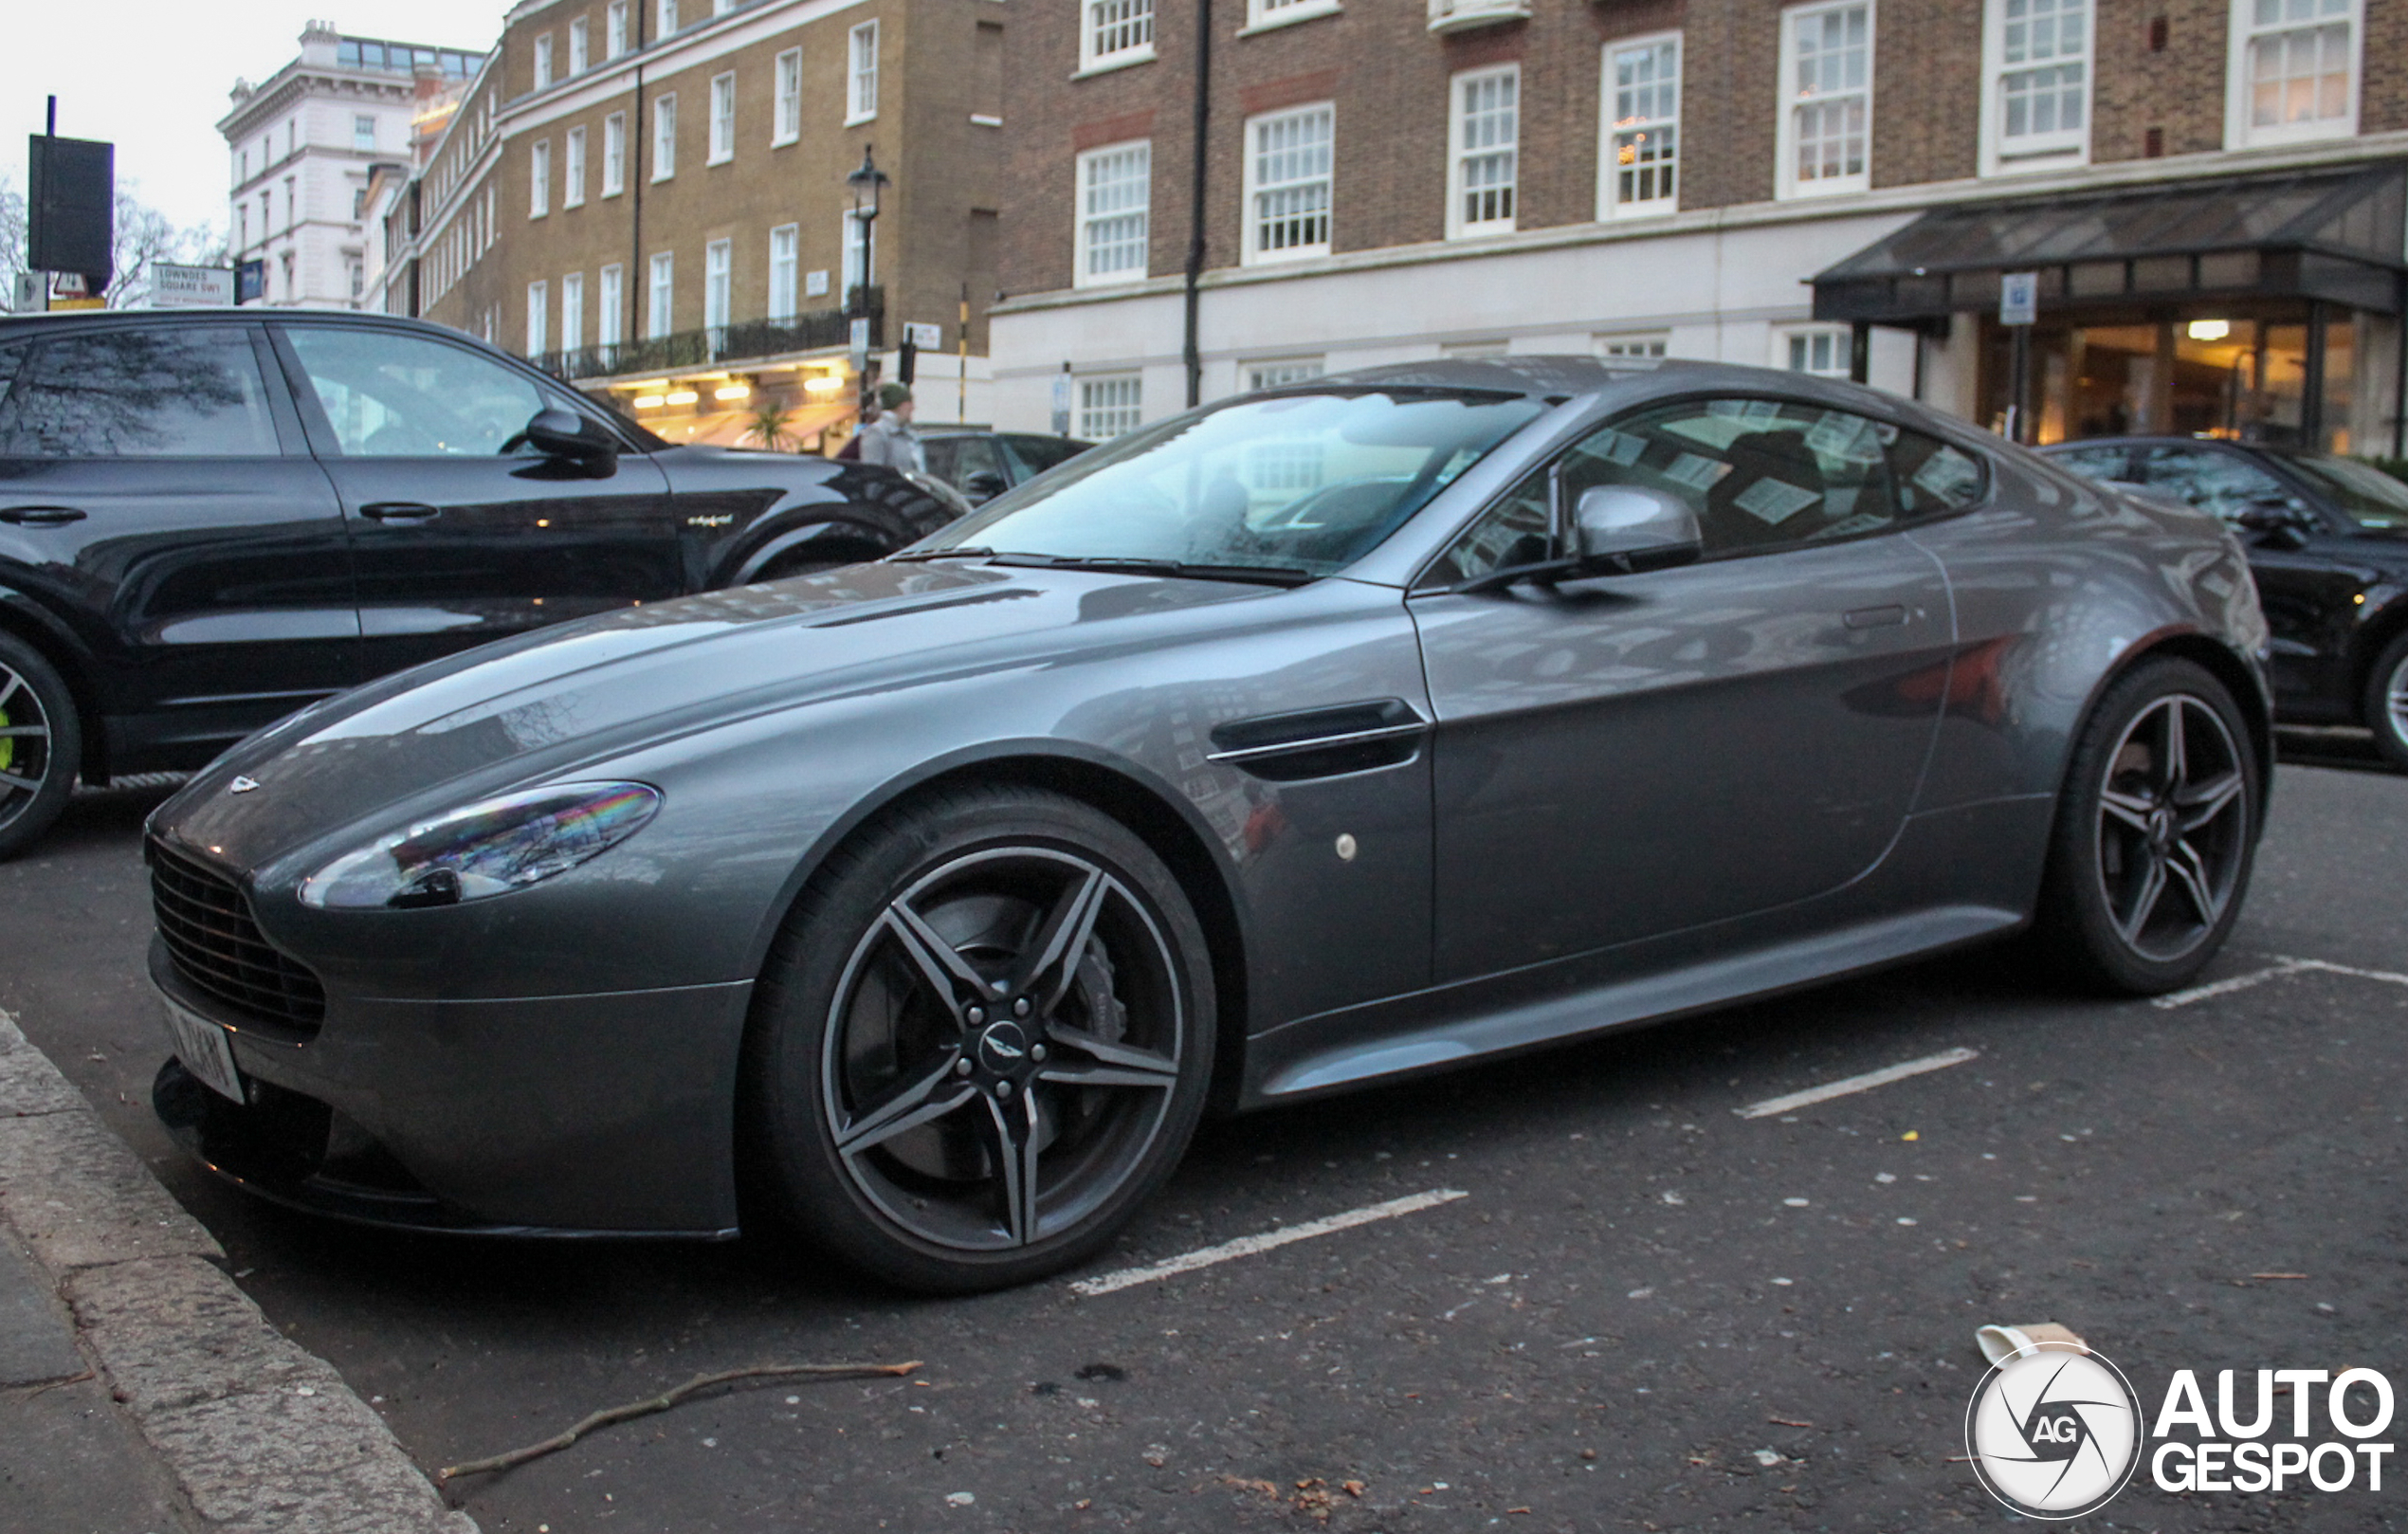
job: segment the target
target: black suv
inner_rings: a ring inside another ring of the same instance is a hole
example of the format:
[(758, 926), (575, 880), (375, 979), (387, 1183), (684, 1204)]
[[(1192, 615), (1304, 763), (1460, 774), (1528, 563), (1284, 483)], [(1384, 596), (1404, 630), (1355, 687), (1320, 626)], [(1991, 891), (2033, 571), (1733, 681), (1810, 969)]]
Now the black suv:
[(920, 436), (929, 473), (958, 490), (972, 504), (983, 502), (1094, 447), (1092, 443), (1069, 437), (947, 427), (921, 428)]
[(75, 779), (199, 765), (231, 741), (314, 700), (398, 668), (579, 614), (878, 557), (952, 520), (951, 507), (885, 468), (764, 452), (672, 446), (504, 354), (440, 326), (374, 315), (194, 311), (0, 318), (0, 858), (23, 849), (55, 819)]
[(2232, 522), (2246, 550), (2272, 635), (2271, 673), (2278, 719), (2301, 724), (2363, 723), (2388, 760), (2408, 769), (2408, 486), (2363, 461), (2303, 449), (2180, 437), (2127, 437), (2075, 441), (2040, 449), (2060, 466), (2082, 475), (2198, 506)]

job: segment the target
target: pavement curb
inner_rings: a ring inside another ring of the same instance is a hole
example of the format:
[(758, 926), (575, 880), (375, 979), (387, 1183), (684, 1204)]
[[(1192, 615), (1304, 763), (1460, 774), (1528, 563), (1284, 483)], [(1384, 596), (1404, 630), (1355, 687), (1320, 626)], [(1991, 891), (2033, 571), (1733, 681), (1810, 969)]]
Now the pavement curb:
[(323, 1361), (283, 1336), (222, 1269), (223, 1249), (173, 1199), (6, 1013), (0, 1011), (0, 1214), (61, 1297), (113, 1395), (211, 1534), (479, 1534), (473, 1519), (448, 1507), (374, 1412)]

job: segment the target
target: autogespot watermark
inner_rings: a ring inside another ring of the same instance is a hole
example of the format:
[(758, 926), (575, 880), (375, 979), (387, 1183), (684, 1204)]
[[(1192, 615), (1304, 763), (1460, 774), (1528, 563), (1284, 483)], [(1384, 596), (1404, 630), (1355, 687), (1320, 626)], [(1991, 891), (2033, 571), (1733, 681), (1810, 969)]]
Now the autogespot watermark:
[(2098, 1353), (2045, 1342), (2003, 1359), (1977, 1385), (1966, 1417), (1966, 1452), (1984, 1488), (2012, 1510), (2035, 1519), (2066, 1520), (2094, 1512), (2124, 1490), (2144, 1460), (2156, 1488), (2173, 1493), (2263, 1493), (2313, 1488), (2317, 1492), (2380, 1491), (2391, 1442), (2377, 1442), (2394, 1419), (2394, 1394), (2380, 1371), (2280, 1368), (2217, 1372), (2213, 1413), (2195, 1370), (2175, 1370), (2152, 1422), (2125, 1376)]

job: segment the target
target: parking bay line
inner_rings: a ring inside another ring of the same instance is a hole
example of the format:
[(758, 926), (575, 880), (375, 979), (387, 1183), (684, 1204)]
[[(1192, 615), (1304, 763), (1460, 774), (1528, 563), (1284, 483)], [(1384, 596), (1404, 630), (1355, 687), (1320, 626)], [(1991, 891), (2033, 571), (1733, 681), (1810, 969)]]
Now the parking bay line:
[(2272, 965), (2215, 982), (2180, 991), (2153, 998), (2152, 1005), (2159, 1010), (2170, 1010), (2242, 991), (2270, 981), (2303, 973), (2328, 973), (2408, 987), (2408, 974), (2374, 970), (2318, 959), (2278, 956)]
[(1979, 1050), (1961, 1047), (1764, 1101), (1733, 1111), (1742, 1118), (1753, 1119), (1783, 1113), (1845, 1095), (1853, 1094), (1924, 1073), (1959, 1065), (1979, 1058)]
[(1440, 1206), (1469, 1196), (1467, 1191), (1439, 1188), (1345, 1212), (1260, 1234), (1242, 1237), (1147, 1265), (1072, 1282), (1068, 1287), (1082, 1297), (1094, 1297), (1276, 1249), (1288, 1244)]

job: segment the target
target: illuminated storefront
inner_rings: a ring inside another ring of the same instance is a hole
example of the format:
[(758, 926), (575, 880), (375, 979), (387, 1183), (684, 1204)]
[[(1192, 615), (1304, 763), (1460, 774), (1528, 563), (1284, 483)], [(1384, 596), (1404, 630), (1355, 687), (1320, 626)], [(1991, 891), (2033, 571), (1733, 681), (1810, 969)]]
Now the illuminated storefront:
[(844, 354), (830, 356), (756, 359), (632, 375), (579, 379), (578, 386), (672, 444), (737, 447), (830, 455), (842, 446), (856, 426), (860, 376)]

